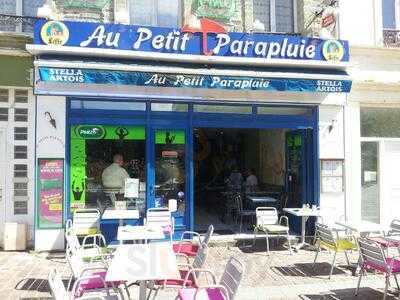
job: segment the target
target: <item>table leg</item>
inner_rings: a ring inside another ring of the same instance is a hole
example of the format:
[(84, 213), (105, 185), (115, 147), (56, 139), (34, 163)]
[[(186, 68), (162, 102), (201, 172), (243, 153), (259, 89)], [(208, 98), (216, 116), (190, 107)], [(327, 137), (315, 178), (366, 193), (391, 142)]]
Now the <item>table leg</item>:
[(147, 290), (147, 281), (143, 280), (141, 281), (140, 282), (139, 299), (140, 300), (146, 300), (147, 296), (146, 294)]
[(299, 244), (297, 245), (296, 245), (295, 249), (298, 250), (302, 248), (306, 245), (305, 239), (306, 231), (306, 223), (309, 217), (307, 216), (302, 216), (301, 219), (302, 219), (301, 230), (301, 240)]

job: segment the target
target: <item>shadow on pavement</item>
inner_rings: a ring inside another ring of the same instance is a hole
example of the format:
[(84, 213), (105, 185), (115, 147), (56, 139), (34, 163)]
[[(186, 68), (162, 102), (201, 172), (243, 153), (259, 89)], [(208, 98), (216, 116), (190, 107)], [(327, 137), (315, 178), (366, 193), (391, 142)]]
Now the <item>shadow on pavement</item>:
[[(355, 288), (331, 290), (332, 291), (315, 294), (309, 294), (299, 295), (299, 298), (303, 300), (348, 300), (352, 299), (367, 300), (372, 300), (383, 299), (383, 292), (381, 291), (366, 287), (367, 288), (360, 288), (358, 296), (354, 296)], [(386, 298), (387, 300), (391, 299), (395, 299), (394, 295), (389, 293)]]

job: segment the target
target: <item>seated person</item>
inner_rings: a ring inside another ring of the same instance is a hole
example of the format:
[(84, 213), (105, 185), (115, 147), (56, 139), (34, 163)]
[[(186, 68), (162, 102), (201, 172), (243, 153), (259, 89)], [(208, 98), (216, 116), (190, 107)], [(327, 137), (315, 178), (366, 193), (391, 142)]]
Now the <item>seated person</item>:
[(255, 171), (253, 168), (249, 168), (251, 169), (248, 169), (246, 173), (247, 173), (246, 182), (245, 180), (246, 193), (253, 193), (257, 191), (258, 187), (258, 181), (256, 176), (254, 175)]
[(229, 182), (233, 189), (240, 190), (243, 182), (243, 178), (241, 173), (238, 170), (236, 166), (235, 165), (232, 169), (232, 171), (230, 174), (229, 179), (228, 177)]
[(130, 177), (126, 170), (122, 166), (124, 162), (122, 154), (115, 154), (113, 158), (113, 163), (103, 170), (102, 175), (102, 183), (104, 189), (112, 189), (119, 190), (120, 193), (124, 193), (125, 185), (125, 179), (130, 178)]

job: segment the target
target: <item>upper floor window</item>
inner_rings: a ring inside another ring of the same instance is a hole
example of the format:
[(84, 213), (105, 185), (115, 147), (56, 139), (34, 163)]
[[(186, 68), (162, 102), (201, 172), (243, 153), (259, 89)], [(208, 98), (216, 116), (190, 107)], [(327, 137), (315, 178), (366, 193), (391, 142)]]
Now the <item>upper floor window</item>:
[(295, 20), (296, 16), (295, 9), (295, 0), (253, 0), (253, 17), (255, 22), (260, 21), (264, 26), (264, 31), (271, 32), (293, 33), (296, 30), (295, 25)]
[(180, 22), (180, 9), (179, 0), (129, 0), (130, 23), (135, 24), (152, 26), (171, 27), (177, 27)]
[(382, 0), (382, 12), (383, 28), (386, 29), (395, 29), (400, 26), (399, 25), (396, 19), (396, 0)]
[[(44, 4), (45, 0), (0, 0), (0, 14), (9, 15), (23, 16), (28, 17), (36, 17), (38, 8)], [(33, 32), (33, 21), (27, 19), (22, 21), (22, 23), (16, 22), (12, 20), (0, 20), (0, 31), (13, 32), (20, 32), (29, 33)]]

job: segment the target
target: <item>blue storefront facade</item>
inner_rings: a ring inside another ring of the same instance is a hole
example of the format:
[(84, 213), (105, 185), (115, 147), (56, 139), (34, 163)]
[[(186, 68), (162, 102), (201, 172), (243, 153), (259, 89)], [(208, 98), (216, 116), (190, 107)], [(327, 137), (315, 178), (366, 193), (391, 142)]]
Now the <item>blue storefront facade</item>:
[[(320, 204), (319, 117), (319, 108), (326, 102), (342, 107), (352, 84), (345, 70), (349, 62), (349, 49), (347, 41), (325, 40), (298, 36), (238, 33), (229, 33), (213, 21), (205, 20), (208, 30), (187, 27), (177, 28), (164, 28), (128, 25), (49, 21), (39, 20), (35, 26), (34, 43), (26, 47), (35, 57), (35, 93), (37, 97), (36, 147), (37, 173), (35, 244), (36, 249), (51, 249), (63, 247), (63, 230), (66, 219), (70, 218), (74, 209), (103, 206), (105, 194), (114, 193), (101, 186), (100, 172), (115, 152), (122, 153), (126, 158), (130, 177), (137, 179), (137, 190), (133, 207), (140, 211), (140, 218), (124, 221), (131, 225), (142, 224), (146, 208), (166, 206), (174, 199), (175, 238), (184, 231), (196, 229), (196, 165), (199, 158), (196, 139), (199, 129), (256, 129), (261, 130), (284, 129), (288, 131), (287, 140), (299, 145), (298, 157), (304, 167), (299, 169), (303, 178), (297, 192), (299, 196), (295, 204)], [(59, 171), (61, 163), (63, 167), (63, 186), (56, 190), (46, 192), (44, 174), (56, 165)], [(114, 241), (119, 220), (103, 220), (101, 225), (109, 243)]]

